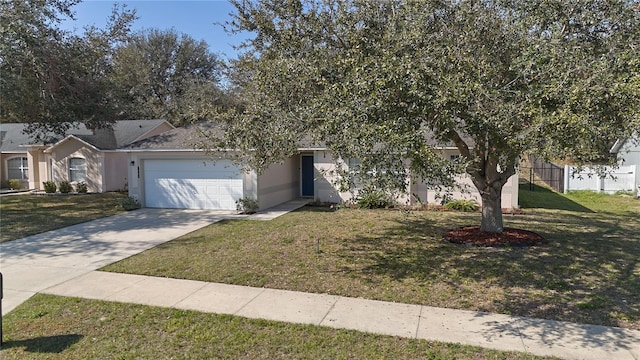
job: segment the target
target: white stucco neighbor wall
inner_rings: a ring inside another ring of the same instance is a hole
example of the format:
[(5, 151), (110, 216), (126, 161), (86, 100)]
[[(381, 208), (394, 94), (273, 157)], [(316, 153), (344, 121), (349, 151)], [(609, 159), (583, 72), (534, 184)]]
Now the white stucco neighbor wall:
[(632, 165), (636, 165), (636, 174), (635, 181), (636, 187), (640, 186), (640, 138), (635, 142), (632, 140), (627, 140), (618, 153), (618, 159), (620, 164), (625, 166)]

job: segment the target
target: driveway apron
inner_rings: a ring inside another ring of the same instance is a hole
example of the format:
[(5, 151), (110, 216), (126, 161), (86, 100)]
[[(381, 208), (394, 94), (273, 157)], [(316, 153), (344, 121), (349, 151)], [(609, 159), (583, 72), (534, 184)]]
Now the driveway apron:
[(34, 294), (46, 288), (59, 284), (138, 253), (223, 219), (241, 217), (228, 211), (164, 209), (142, 209), (92, 221), (11, 241), (0, 244), (0, 271), (3, 275), (3, 286), (2, 313), (6, 314)]

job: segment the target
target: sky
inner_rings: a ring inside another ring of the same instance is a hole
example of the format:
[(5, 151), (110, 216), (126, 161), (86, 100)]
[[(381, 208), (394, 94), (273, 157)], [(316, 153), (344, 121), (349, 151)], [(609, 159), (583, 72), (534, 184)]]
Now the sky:
[(82, 32), (83, 26), (94, 25), (100, 28), (104, 28), (114, 3), (126, 4), (128, 9), (136, 9), (137, 20), (133, 23), (132, 30), (135, 31), (152, 28), (163, 30), (173, 29), (179, 33), (185, 33), (197, 40), (203, 40), (207, 42), (211, 51), (225, 59), (235, 58), (237, 53), (231, 45), (237, 45), (249, 35), (238, 35), (234, 36), (228, 35), (221, 26), (214, 23), (223, 23), (231, 18), (229, 14), (235, 9), (227, 0), (178, 1), (174, 0), (147, 0), (127, 1), (105, 0), (85, 0), (71, 9), (75, 12), (76, 21), (65, 21), (61, 28)]

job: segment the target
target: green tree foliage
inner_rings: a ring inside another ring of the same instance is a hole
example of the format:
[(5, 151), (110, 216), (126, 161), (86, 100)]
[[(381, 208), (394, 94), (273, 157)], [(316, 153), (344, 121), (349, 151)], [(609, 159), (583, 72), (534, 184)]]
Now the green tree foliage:
[(113, 47), (127, 38), (130, 24), (135, 18), (135, 12), (128, 11), (124, 8), (115, 7), (105, 29), (87, 28), (81, 37), (59, 29), (59, 24), (65, 18), (73, 18), (72, 7), (80, 1), (74, 0), (12, 0), (0, 2), (0, 119), (5, 122), (30, 122), (29, 131), (40, 135), (50, 131), (62, 133), (77, 121), (85, 123), (90, 129), (108, 126), (115, 118), (118, 109), (112, 101), (111, 85), (107, 78), (110, 68), (109, 60)]
[[(405, 174), (419, 175), (431, 184), (449, 185), (460, 169), (470, 175), (482, 198), (482, 230), (502, 232), (501, 191), (508, 178), (516, 173), (516, 162), (524, 152), (550, 157), (567, 157), (587, 161), (600, 156), (596, 144), (629, 135), (639, 124), (640, 76), (640, 13), (637, 1), (619, 0), (392, 0), (384, 1), (354, 0), (311, 0), (303, 1), (267, 0), (255, 2), (233, 1), (237, 11), (229, 26), (232, 31), (251, 31), (257, 35), (243, 45), (246, 53), (234, 63), (233, 79), (244, 106), (230, 114), (224, 144), (245, 150), (248, 163), (259, 170), (292, 154), (303, 135), (325, 145), (341, 158), (360, 158), (360, 174), (374, 175), (376, 185), (405, 189)], [(442, 158), (436, 145), (455, 144), (462, 154), (461, 168)]]
[(216, 108), (224, 103), (225, 96), (219, 85), (223, 63), (215, 54), (211, 53), (206, 42), (196, 40), (185, 34), (180, 35), (174, 31), (164, 31), (154, 29), (134, 35), (128, 43), (118, 48), (114, 58), (114, 70), (113, 81), (119, 88), (118, 103), (123, 105), (122, 112), (131, 118), (166, 119), (178, 125), (207, 118)]

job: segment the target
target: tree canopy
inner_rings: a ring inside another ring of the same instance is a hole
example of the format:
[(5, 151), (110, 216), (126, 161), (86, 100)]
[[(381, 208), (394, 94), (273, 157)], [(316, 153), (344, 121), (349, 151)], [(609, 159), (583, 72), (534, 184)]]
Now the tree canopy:
[[(640, 124), (640, 13), (637, 1), (621, 0), (391, 0), (382, 2), (363, 0), (312, 0), (300, 1), (266, 0), (251, 2), (233, 0), (237, 12), (229, 25), (233, 31), (251, 31), (257, 35), (242, 45), (246, 53), (234, 63), (232, 78), (244, 107), (230, 114), (223, 146), (243, 149), (248, 163), (259, 170), (294, 153), (302, 136), (307, 136), (324, 145), (340, 158), (359, 158), (361, 168), (350, 175), (364, 174), (378, 186), (404, 188), (407, 173), (419, 176), (432, 185), (448, 185), (461, 169), (471, 177), (483, 200), (482, 231), (502, 232), (503, 224), (500, 206), (501, 191), (508, 178), (515, 174), (519, 157), (526, 153), (558, 158), (570, 157), (585, 162), (601, 157), (596, 144), (630, 135)], [(462, 155), (460, 167), (441, 157), (437, 145), (454, 144)]]
[(81, 0), (40, 0), (36, 1), (0, 1), (0, 119), (4, 122), (25, 122), (30, 124), (27, 130), (37, 137), (51, 133), (62, 133), (81, 122), (91, 129), (107, 127), (117, 119), (165, 119), (176, 125), (203, 119), (231, 101), (220, 85), (220, 78), (224, 63), (210, 51), (207, 44), (172, 30), (153, 29), (133, 34), (129, 28), (137, 18), (135, 12), (123, 7), (115, 6), (105, 28), (87, 27), (81, 35), (60, 28), (63, 19), (74, 19), (73, 7)]
[(172, 30), (162, 30), (152, 29), (134, 35), (127, 43), (117, 49), (113, 58), (114, 68), (113, 81), (119, 91), (118, 101), (123, 107), (123, 111), (131, 118), (166, 119), (177, 125), (204, 119), (225, 103), (225, 94), (220, 88), (220, 79), (224, 63), (215, 54), (211, 53), (206, 42), (198, 41), (185, 34), (179, 34)]
[(106, 127), (116, 119), (117, 107), (113, 101), (110, 84), (106, 76), (111, 70), (109, 61), (112, 51), (117, 44), (127, 39), (131, 22), (135, 19), (135, 12), (115, 6), (105, 29), (87, 27), (83, 35), (76, 35), (60, 29), (60, 22), (66, 18), (73, 18), (72, 6), (80, 2), (76, 0), (47, 0), (43, 1), (1, 1), (0, 7), (0, 118), (5, 122), (26, 122), (31, 124), (29, 130), (35, 133), (47, 131), (63, 132), (75, 122), (82, 122), (90, 128)]

